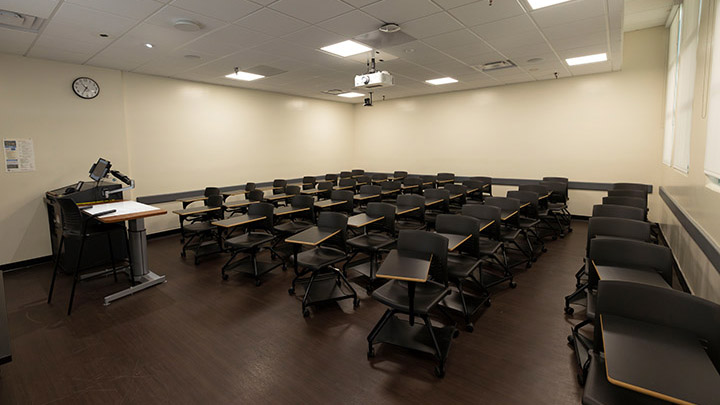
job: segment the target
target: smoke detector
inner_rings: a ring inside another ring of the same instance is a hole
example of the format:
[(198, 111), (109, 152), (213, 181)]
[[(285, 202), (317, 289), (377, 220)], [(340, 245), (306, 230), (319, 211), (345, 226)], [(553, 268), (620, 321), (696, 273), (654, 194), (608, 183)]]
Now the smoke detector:
[(185, 19), (178, 19), (173, 24), (174, 28), (179, 30), (188, 32), (200, 30), (202, 28), (201, 24), (191, 20)]
[(515, 67), (517, 65), (510, 60), (503, 60), (499, 61), (487, 63), (480, 66), (480, 69), (485, 72)]
[(401, 29), (399, 25), (395, 23), (387, 23), (385, 24), (379, 28), (379, 31), (386, 33), (394, 33), (400, 31)]

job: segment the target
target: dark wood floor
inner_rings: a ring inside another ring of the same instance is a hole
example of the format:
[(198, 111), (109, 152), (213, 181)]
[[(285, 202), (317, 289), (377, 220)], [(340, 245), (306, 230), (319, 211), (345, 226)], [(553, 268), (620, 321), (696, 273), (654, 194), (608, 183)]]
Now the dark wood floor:
[(582, 392), (575, 379), (574, 357), (565, 340), (573, 321), (563, 316), (563, 298), (574, 286), (573, 274), (582, 263), (587, 227), (586, 222), (575, 221), (575, 231), (562, 240), (548, 242), (548, 250), (531, 269), (518, 271), (516, 290), (502, 286), (493, 290), (492, 305), (477, 317), (473, 333), (462, 332), (453, 342), (444, 380), (432, 374), (433, 357), (379, 344), (373, 361), (366, 360), (367, 336), (386, 308), (358, 289), (362, 305), (354, 311), (350, 300), (316, 309), (310, 318), (302, 318), (299, 299), (286, 293), (294, 272), (275, 269), (260, 287), (243, 275), (233, 274), (228, 282), (221, 281), (219, 269), (226, 257), (209, 258), (197, 266), (181, 257), (178, 235), (149, 241), (150, 268), (167, 276), (168, 282), (104, 307), (101, 297), (126, 285), (113, 284), (112, 277), (79, 284), (73, 315), (65, 316), (71, 278), (61, 275), (52, 306), (46, 303), (51, 268), (48, 264), (5, 274), (13, 362), (0, 367), (0, 404), (95, 403), (111, 404), (278, 403), (441, 403), (534, 404), (579, 404)]

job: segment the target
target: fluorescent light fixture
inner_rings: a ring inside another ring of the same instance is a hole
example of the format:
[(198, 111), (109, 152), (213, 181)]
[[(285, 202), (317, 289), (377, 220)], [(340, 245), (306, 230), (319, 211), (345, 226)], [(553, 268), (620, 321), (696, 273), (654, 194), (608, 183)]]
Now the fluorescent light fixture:
[(151, 43), (147, 43), (144, 45), (148, 48), (153, 48), (153, 45)]
[(226, 78), (235, 79), (233, 80), (251, 81), (263, 78), (266, 76), (241, 71), (237, 71), (234, 73), (232, 73), (225, 76)]
[(372, 51), (372, 49), (366, 46), (356, 42), (349, 40), (347, 40), (342, 42), (327, 46), (321, 48), (322, 50), (344, 57), (355, 55), (364, 52)]
[(606, 53), (602, 53), (596, 54), (572, 58), (567, 58), (566, 63), (570, 66), (572, 66), (593, 63), (602, 62), (607, 60), (607, 56)]
[(364, 96), (364, 94), (363, 93), (351, 92), (345, 92), (347, 93), (338, 94), (338, 96), (348, 98), (352, 98)]
[(426, 80), (427, 83), (435, 85), (442, 85), (446, 84), (455, 83), (459, 81), (450, 77), (443, 77), (445, 78), (440, 78), (428, 80)]
[(570, 0), (528, 0), (528, 2), (532, 9), (535, 10), (546, 7), (562, 3), (569, 1)]

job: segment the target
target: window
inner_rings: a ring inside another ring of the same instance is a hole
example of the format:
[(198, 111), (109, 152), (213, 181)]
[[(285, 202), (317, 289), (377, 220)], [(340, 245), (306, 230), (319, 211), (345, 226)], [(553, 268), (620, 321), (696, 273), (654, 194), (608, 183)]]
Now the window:
[(711, 59), (711, 69), (708, 99), (707, 130), (707, 136), (705, 152), (705, 172), (710, 178), (710, 182), (716, 185), (720, 185), (720, 16), (719, 5), (715, 3), (714, 27), (714, 31), (711, 39), (713, 48)]
[(677, 71), (678, 52), (679, 32), (678, 28), (680, 11), (675, 14), (672, 23), (670, 27), (668, 56), (666, 96), (665, 117), (665, 130), (663, 148), (663, 163), (669, 166), (672, 166), (672, 151), (674, 136), (677, 89)]

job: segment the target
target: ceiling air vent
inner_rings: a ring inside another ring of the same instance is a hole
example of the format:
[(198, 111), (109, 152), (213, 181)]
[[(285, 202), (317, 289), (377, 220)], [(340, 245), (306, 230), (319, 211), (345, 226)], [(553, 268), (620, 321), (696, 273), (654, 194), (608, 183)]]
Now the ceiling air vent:
[(38, 17), (5, 10), (0, 10), (0, 27), (33, 32), (38, 32), (45, 20)]
[(485, 72), (503, 69), (515, 67), (516, 66), (512, 61), (508, 60), (502, 60), (504, 61), (499, 61), (487, 63), (480, 66), (481, 70)]

